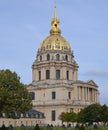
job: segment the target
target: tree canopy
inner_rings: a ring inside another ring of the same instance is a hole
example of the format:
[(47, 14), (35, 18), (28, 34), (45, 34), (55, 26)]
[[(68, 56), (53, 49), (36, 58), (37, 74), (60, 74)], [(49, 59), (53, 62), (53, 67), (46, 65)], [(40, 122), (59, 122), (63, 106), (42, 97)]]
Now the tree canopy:
[(108, 107), (106, 105), (102, 105), (104, 106), (101, 106), (100, 117), (101, 117), (101, 121), (104, 122), (105, 125), (108, 121)]
[(89, 122), (91, 124), (94, 122), (99, 122), (100, 120), (100, 112), (101, 108), (100, 104), (93, 104), (89, 106), (82, 110), (79, 114), (78, 118), (79, 122), (80, 122), (80, 121), (84, 123)]
[(63, 112), (62, 114), (61, 112), (60, 119), (62, 122), (67, 122), (67, 124), (70, 122), (76, 122), (77, 120), (77, 114), (73, 112)]
[(31, 96), (29, 92), (27, 90), (25, 86), (25, 85), (20, 82), (20, 78), (17, 74), (16, 72), (11, 72), (11, 71), (7, 69), (8, 70), (0, 70), (0, 113), (7, 113), (20, 112), (22, 113), (30, 109), (31, 109), (32, 105), (31, 100)]
[(108, 120), (108, 107), (105, 105), (96, 104), (92, 104), (88, 106), (83, 109), (78, 113), (77, 114), (73, 112), (65, 112), (61, 113), (60, 117), (58, 118), (63, 122), (67, 122), (67, 124), (73, 122), (86, 123), (93, 124), (94, 122), (96, 123), (103, 122), (105, 126), (107, 124)]

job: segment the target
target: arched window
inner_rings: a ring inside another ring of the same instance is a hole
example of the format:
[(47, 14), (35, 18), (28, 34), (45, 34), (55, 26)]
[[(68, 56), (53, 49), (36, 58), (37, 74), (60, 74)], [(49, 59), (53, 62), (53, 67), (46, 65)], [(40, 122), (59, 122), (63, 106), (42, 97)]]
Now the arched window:
[(65, 55), (65, 60), (68, 61), (68, 57), (69, 56)]
[(41, 71), (38, 72), (39, 80), (40, 82), (41, 79)]
[(58, 53), (56, 56), (56, 60), (59, 61), (60, 59), (60, 55)]
[(50, 59), (50, 54), (47, 54), (47, 61), (51, 60)]
[(69, 70), (68, 72), (67, 70), (66, 75), (67, 80), (69, 80)]
[(40, 61), (42, 61), (42, 56), (40, 54)]

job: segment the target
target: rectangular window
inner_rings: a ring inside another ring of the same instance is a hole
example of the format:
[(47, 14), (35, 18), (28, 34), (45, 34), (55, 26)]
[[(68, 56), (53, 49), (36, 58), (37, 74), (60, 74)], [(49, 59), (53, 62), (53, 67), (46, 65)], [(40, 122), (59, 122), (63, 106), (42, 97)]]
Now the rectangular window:
[(39, 71), (39, 80), (41, 80), (41, 71)]
[(66, 76), (67, 74), (67, 80), (69, 80), (69, 72), (68, 70)]
[(56, 111), (54, 110), (52, 110), (52, 121), (55, 121), (56, 119)]
[(60, 70), (56, 70), (56, 79), (59, 80), (60, 78)]
[(50, 71), (48, 70), (46, 70), (46, 79), (50, 79)]
[(32, 100), (35, 100), (35, 93), (34, 92), (30, 92)]
[(56, 92), (52, 92), (52, 99), (56, 99)]

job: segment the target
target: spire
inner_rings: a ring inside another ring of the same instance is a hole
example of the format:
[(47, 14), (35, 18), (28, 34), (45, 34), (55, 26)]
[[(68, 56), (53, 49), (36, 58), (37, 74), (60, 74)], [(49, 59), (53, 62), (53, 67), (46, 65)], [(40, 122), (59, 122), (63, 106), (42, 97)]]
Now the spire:
[(56, 19), (56, 6), (55, 4), (54, 11), (54, 19)]
[(61, 33), (59, 26), (59, 20), (57, 19), (56, 12), (56, 5), (54, 8), (54, 18), (53, 18), (51, 23), (52, 29), (51, 27), (50, 34), (53, 35), (60, 35)]

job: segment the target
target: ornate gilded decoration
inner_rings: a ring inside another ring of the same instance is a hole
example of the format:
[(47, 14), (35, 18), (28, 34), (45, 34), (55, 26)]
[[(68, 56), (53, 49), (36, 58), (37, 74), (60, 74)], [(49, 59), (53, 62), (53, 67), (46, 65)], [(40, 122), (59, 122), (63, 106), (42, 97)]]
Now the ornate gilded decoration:
[(53, 35), (60, 35), (61, 33), (61, 31), (59, 27), (59, 21), (56, 16), (56, 7), (55, 5), (54, 12), (54, 17), (51, 24), (52, 26), (51, 31), (50, 29), (50, 34)]
[(54, 18), (52, 20), (51, 25), (50, 36), (47, 37), (42, 43), (39, 50), (58, 50), (71, 51), (71, 49), (70, 44), (65, 40), (66, 39), (61, 36), (61, 31), (59, 27), (59, 21), (56, 16), (56, 5), (54, 8)]

